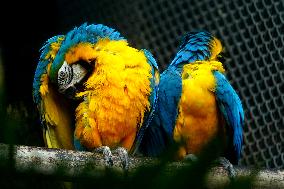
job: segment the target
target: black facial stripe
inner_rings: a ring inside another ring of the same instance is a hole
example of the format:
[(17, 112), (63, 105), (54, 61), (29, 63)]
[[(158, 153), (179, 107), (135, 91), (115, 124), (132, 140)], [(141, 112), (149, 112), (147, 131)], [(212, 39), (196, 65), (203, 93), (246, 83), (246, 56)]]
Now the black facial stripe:
[(73, 75), (73, 70), (71, 66), (71, 69), (68, 69), (69, 72), (68, 77), (69, 75), (68, 79), (68, 83), (70, 83), (72, 81)]

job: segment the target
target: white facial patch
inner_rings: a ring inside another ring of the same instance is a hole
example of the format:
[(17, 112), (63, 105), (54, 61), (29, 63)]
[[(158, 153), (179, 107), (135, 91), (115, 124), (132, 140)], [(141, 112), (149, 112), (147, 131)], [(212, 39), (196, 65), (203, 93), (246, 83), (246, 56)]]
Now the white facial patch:
[[(63, 94), (72, 92), (72, 93), (76, 91), (76, 89), (75, 85), (81, 82), (83, 78), (87, 75), (87, 71), (84, 67), (79, 64), (73, 64), (70, 66), (65, 60), (63, 64), (61, 67), (58, 72), (58, 88), (59, 92)], [(66, 94), (69, 96), (70, 96), (70, 94)]]

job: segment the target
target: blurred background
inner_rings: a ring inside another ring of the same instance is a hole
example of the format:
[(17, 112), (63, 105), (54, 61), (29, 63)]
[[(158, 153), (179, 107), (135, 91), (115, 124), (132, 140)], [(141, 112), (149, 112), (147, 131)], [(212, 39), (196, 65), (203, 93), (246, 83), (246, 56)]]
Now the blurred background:
[[(40, 123), (38, 115), (32, 100), (32, 85), (34, 73), (39, 57), (39, 49), (47, 39), (55, 35), (63, 34), (85, 22), (92, 23), (100, 23), (117, 29), (129, 42), (133, 46), (137, 48), (147, 48), (154, 54), (162, 72), (174, 56), (180, 38), (185, 32), (200, 29), (207, 29), (222, 40), (229, 54), (228, 60), (224, 63), (227, 70), (227, 76), (240, 96), (245, 110), (245, 135), (241, 165), (252, 165), (259, 164), (264, 167), (275, 168), (284, 168), (284, 22), (284, 2), (279, 0), (240, 0), (236, 1), (218, 0), (138, 0), (134, 1), (128, 0), (83, 0), (79, 1), (63, 0), (59, 1), (53, 0), (35, 2), (21, 1), (20, 2), (8, 1), (1, 8), (1, 40), (0, 53), (3, 70), (0, 74), (4, 77), (4, 86), (0, 86), (5, 92), (5, 100), (1, 108), (5, 107), (11, 116), (19, 119), (18, 126), (9, 133), (17, 144), (43, 146)], [(0, 126), (0, 142), (8, 142), (4, 135), (4, 128)]]

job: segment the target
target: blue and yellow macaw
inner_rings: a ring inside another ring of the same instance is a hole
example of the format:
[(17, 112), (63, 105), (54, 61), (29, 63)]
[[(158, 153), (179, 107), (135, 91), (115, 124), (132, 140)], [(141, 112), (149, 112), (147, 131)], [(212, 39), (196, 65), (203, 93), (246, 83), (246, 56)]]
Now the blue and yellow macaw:
[(159, 87), (157, 110), (150, 127), (148, 127), (140, 148), (142, 152), (148, 155), (155, 156), (161, 154), (171, 143), (176, 142), (180, 144), (177, 156), (180, 160), (190, 154), (196, 154), (200, 153), (204, 146), (217, 135), (222, 136), (225, 140), (226, 150), (223, 155), (233, 164), (237, 164), (240, 157), (243, 140), (243, 134), (244, 114), (241, 102), (237, 94), (224, 75), (225, 71), (221, 62), (224, 57), (222, 56), (223, 46), (219, 40), (206, 31), (200, 31), (198, 32), (191, 32), (185, 35), (177, 53), (170, 65), (161, 75)]
[(118, 154), (125, 157), (125, 153), (129, 152), (133, 153), (137, 151), (144, 134), (144, 132), (153, 116), (157, 99), (157, 95), (159, 79), (159, 75), (157, 63), (149, 51), (145, 50), (138, 50), (129, 46), (127, 42), (118, 32), (111, 28), (100, 24), (96, 25), (92, 24), (90, 25), (84, 24), (79, 27), (76, 27), (65, 35), (57, 36), (49, 39), (42, 49), (42, 53), (36, 71), (34, 79), (34, 100), (39, 109), (44, 126), (44, 134), (48, 147), (53, 147), (82, 150), (92, 150), (97, 149), (105, 154), (107, 162), (111, 162), (111, 153), (110, 149), (118, 149)]

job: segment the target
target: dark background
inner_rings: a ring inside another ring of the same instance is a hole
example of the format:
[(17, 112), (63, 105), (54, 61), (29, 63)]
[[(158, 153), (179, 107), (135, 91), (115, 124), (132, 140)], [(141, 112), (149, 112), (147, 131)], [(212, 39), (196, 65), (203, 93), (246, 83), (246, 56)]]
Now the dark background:
[[(94, 1), (90, 0), (76, 1), (64, 0), (60, 1), (50, 0), (35, 2), (21, 2), (7, 1), (1, 8), (1, 50), (2, 60), (4, 64), (6, 103), (8, 111), (14, 116), (23, 118), (13, 133), (18, 144), (33, 145), (43, 145), (41, 134), (41, 129), (36, 110), (32, 100), (32, 85), (33, 77), (39, 56), (39, 50), (45, 41), (52, 36), (65, 33), (84, 22), (105, 24), (118, 30), (127, 38), (131, 45), (137, 48), (148, 48), (157, 59), (162, 72), (174, 56), (181, 35), (188, 31), (199, 29), (207, 29), (222, 40), (230, 56), (225, 63), (228, 77), (240, 96), (244, 106), (246, 118), (245, 127), (245, 143), (241, 165), (252, 165), (259, 163), (263, 166), (274, 168), (284, 168), (284, 64), (283, 60), (284, 54), (284, 1), (252, 0), (229, 1), (225, 0), (139, 0), (135, 1), (125, 0), (100, 0)], [(2, 138), (0, 142), (6, 141)]]

